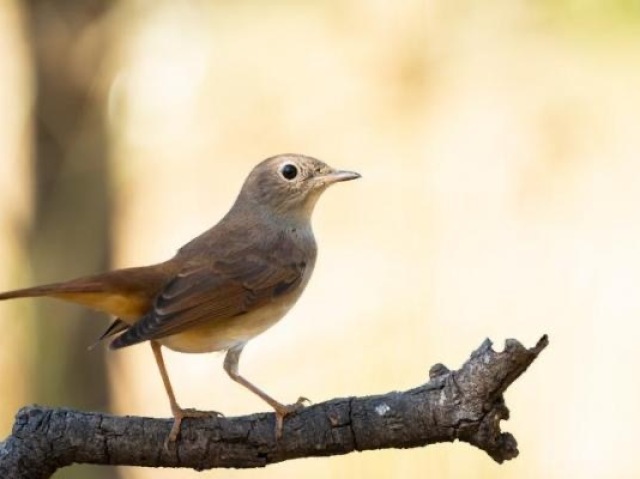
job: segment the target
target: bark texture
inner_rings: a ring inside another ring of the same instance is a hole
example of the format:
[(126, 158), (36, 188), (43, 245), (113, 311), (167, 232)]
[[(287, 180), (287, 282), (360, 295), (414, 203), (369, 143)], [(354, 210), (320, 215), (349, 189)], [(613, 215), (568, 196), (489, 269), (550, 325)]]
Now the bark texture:
[(297, 458), (338, 455), (358, 451), (386, 448), (410, 448), (441, 442), (463, 441), (480, 448), (499, 463), (519, 455), (514, 436), (500, 431), (500, 420), (508, 419), (509, 413), (502, 394), (528, 367), (549, 343), (544, 335), (533, 348), (527, 349), (515, 340), (507, 340), (503, 352), (495, 352), (487, 339), (458, 371), (450, 371), (440, 363), (431, 368), (428, 382), (414, 389), (375, 396), (334, 399), (308, 407), (285, 419), (283, 437), (276, 441), (274, 413), (266, 413), (230, 418), (184, 420), (180, 441), (166, 450), (163, 445), (173, 420), (135, 417), (117, 417), (105, 414), (35, 406), (25, 407), (18, 412), (12, 434), (0, 446), (0, 477), (25, 479), (48, 478), (58, 469), (76, 463), (157, 467), (185, 467), (199, 470), (215, 468), (253, 468)]

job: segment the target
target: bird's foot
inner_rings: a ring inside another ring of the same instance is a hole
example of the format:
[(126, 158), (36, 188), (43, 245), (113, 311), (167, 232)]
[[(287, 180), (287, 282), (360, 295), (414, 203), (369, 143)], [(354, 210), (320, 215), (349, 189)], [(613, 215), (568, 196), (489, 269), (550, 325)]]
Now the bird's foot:
[(299, 397), (297, 401), (293, 404), (289, 405), (277, 404), (277, 406), (274, 406), (276, 418), (276, 441), (282, 437), (283, 427), (284, 418), (289, 415), (294, 414), (304, 408), (307, 404), (311, 404), (311, 402), (308, 398), (304, 397)]
[(188, 418), (216, 418), (225, 417), (222, 413), (215, 411), (202, 411), (190, 408), (184, 409), (177, 407), (173, 408), (174, 422), (170, 432), (165, 441), (164, 446), (167, 451), (170, 444), (175, 443), (180, 433), (183, 419)]

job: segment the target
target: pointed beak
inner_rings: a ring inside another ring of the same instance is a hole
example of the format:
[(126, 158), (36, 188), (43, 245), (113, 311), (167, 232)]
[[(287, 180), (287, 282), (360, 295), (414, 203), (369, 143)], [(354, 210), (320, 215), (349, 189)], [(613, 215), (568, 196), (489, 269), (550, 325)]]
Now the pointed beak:
[(324, 176), (325, 181), (330, 184), (338, 182), (348, 181), (357, 179), (361, 177), (361, 175), (355, 172), (342, 170), (334, 170)]

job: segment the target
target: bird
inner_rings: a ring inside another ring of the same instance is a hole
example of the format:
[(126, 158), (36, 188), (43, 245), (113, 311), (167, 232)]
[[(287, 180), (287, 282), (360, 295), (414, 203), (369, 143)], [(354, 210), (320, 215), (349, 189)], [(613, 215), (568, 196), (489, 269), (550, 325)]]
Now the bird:
[(311, 217), (318, 198), (332, 184), (361, 178), (357, 172), (334, 169), (319, 159), (299, 154), (280, 154), (258, 163), (246, 178), (232, 207), (217, 224), (180, 248), (172, 259), (148, 266), (126, 268), (65, 281), (0, 293), (0, 300), (31, 297), (48, 297), (72, 302), (112, 315), (115, 319), (98, 341), (110, 339), (109, 348), (115, 350), (149, 341), (167, 395), (174, 420), (165, 445), (176, 441), (179, 436), (183, 419), (222, 415), (217, 412), (181, 408), (178, 403), (164, 362), (162, 347), (184, 353), (203, 353), (226, 351), (223, 367), (231, 379), (253, 392), (274, 409), (276, 418), (276, 437), (281, 437), (284, 418), (304, 406), (305, 397), (291, 406), (280, 403), (239, 373), (240, 356), (248, 341), (277, 323), (297, 301), (308, 283), (316, 263), (317, 247), (311, 223)]

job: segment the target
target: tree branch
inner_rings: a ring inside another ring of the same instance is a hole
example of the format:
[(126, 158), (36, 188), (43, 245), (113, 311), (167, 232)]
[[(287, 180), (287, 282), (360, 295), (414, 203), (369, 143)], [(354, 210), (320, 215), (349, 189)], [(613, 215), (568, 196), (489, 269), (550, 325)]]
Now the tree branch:
[(147, 466), (152, 467), (186, 467), (199, 470), (224, 467), (243, 468), (261, 467), (294, 458), (338, 455), (358, 451), (386, 448), (408, 448), (443, 442), (463, 441), (482, 449), (499, 463), (518, 456), (516, 439), (510, 434), (500, 432), (500, 421), (508, 418), (509, 413), (502, 396), (507, 387), (521, 375), (549, 343), (545, 334), (534, 348), (526, 349), (517, 340), (507, 340), (503, 352), (494, 352), (487, 338), (458, 371), (450, 371), (441, 364), (432, 366), (428, 383), (414, 389), (375, 396), (334, 399), (308, 407), (285, 420), (283, 437), (276, 442), (274, 431), (275, 421), (273, 412), (240, 417), (185, 420), (179, 442), (166, 451), (163, 446), (173, 420), (136, 417), (124, 417), (34, 406), (22, 408), (17, 414), (12, 433), (0, 446), (0, 478), (36, 479), (49, 478), (57, 469), (76, 463)]

